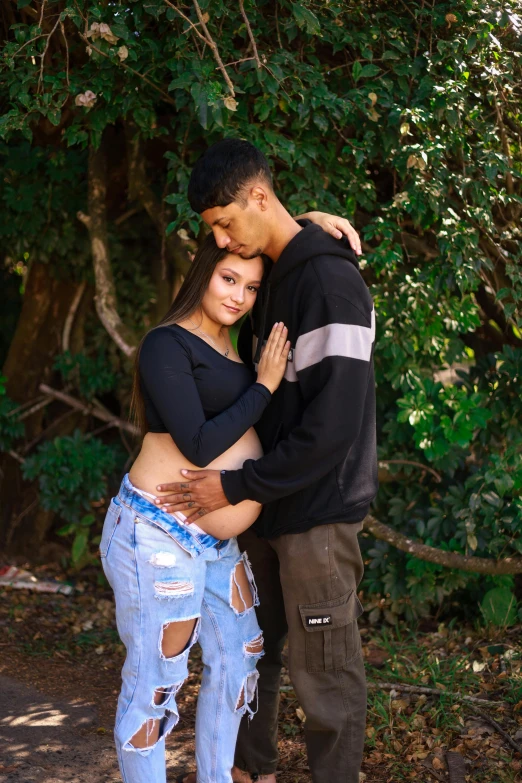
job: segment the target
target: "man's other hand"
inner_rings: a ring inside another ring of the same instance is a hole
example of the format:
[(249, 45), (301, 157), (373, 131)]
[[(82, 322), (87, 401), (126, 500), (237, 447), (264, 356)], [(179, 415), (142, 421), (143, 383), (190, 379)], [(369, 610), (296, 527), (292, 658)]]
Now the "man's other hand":
[(221, 480), (220, 471), (216, 470), (203, 470), (199, 471), (183, 470), (182, 474), (186, 479), (182, 482), (163, 484), (157, 486), (157, 491), (171, 493), (155, 499), (155, 504), (168, 513), (181, 512), (187, 517), (186, 524), (192, 524), (205, 515), (225, 506), (230, 505), (223, 491)]

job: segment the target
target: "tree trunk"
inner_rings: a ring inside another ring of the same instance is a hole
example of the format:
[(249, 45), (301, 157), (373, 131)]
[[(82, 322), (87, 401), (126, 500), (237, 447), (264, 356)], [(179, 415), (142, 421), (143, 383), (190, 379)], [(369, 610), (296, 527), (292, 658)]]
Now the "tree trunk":
[[(39, 383), (51, 381), (53, 357), (61, 351), (63, 328), (73, 299), (77, 291), (77, 286), (53, 278), (49, 264), (34, 262), (28, 275), (22, 308), (15, 333), (2, 372), (7, 378), (7, 393), (15, 402), (22, 404), (41, 395)], [(19, 463), (6, 453), (0, 456), (0, 492), (1, 502), (0, 525), (0, 549), (14, 554), (29, 555), (34, 558), (52, 523), (53, 515), (40, 509), (38, 505), (36, 486), (23, 481)], [(44, 412), (42, 408), (25, 420), (27, 441), (41, 433)]]

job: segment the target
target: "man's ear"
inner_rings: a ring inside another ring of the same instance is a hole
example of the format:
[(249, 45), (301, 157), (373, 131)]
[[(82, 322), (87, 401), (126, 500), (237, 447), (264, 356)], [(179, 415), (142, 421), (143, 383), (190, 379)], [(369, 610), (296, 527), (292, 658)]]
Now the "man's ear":
[(257, 184), (251, 188), (250, 193), (250, 198), (255, 202), (257, 207), (262, 211), (266, 211), (268, 208), (268, 204), (269, 196), (267, 188), (259, 184)]

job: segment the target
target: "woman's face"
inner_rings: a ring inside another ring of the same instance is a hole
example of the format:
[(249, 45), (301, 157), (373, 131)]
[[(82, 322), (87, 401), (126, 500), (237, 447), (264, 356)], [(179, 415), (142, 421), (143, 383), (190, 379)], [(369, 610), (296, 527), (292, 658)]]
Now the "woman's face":
[(228, 326), (232, 325), (253, 307), (263, 276), (263, 263), (261, 258), (245, 259), (233, 254), (229, 254), (217, 264), (202, 301), (202, 308), (207, 316), (216, 322)]

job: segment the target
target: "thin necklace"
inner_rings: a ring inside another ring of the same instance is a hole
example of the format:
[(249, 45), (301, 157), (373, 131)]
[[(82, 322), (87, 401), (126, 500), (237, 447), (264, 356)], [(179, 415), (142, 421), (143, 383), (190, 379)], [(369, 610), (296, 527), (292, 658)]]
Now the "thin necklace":
[[(213, 338), (199, 327), (188, 317), (189, 322), (191, 323), (195, 330), (199, 332), (211, 341), (217, 351), (221, 353), (221, 352), (217, 344)], [(229, 348), (228, 348), (224, 334), (222, 334), (220, 329), (220, 331), (225, 347), (224, 356), (228, 358), (229, 352)]]

